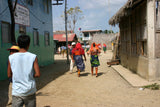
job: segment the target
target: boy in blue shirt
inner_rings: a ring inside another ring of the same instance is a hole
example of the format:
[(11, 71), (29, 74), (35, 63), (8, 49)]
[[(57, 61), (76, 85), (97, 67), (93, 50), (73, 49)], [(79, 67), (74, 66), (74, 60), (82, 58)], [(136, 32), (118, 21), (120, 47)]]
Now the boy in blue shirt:
[(27, 107), (36, 107), (36, 94), (35, 96), (36, 90), (36, 83), (34, 77), (38, 77), (40, 76), (40, 72), (38, 62), (38, 60), (35, 54), (28, 52), (27, 52), (29, 48), (30, 42), (30, 37), (27, 35), (22, 35), (18, 37), (18, 45), (20, 48), (19, 52), (13, 54), (9, 56), (8, 71), (7, 70), (9, 79), (11, 76), (12, 78), (12, 107), (23, 107), (24, 104)]

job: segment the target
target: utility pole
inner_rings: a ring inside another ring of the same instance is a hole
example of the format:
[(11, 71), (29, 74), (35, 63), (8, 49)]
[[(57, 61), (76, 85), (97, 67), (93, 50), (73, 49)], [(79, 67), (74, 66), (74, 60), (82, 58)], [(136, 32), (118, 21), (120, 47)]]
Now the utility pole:
[(66, 39), (66, 43), (67, 55), (67, 64), (69, 64), (69, 60), (68, 51), (68, 41), (67, 28), (67, 0), (65, 0), (65, 27)]
[[(68, 49), (68, 41), (67, 28), (67, 0), (65, 0), (65, 11), (64, 10), (65, 18), (65, 28), (66, 38), (66, 42), (67, 56), (67, 64), (69, 64), (69, 60)], [(53, 5), (62, 5), (64, 3), (62, 3), (64, 0), (53, 0), (57, 2), (52, 4)], [(60, 1), (61, 3), (59, 3)]]

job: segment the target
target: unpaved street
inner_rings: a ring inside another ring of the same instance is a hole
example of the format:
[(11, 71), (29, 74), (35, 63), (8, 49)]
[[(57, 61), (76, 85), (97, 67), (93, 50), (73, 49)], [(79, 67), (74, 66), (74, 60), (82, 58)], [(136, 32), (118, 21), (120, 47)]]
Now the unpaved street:
[[(61, 56), (56, 55), (55, 58), (56, 59), (55, 64), (43, 69), (42, 72), (43, 73), (48, 70), (53, 71), (57, 70), (57, 72), (51, 73), (47, 76), (48, 75), (45, 76), (44, 81), (43, 87), (40, 86), (42, 84), (38, 84), (40, 88), (40, 89), (37, 93), (37, 107), (42, 107), (46, 106), (55, 107), (159, 107), (160, 103), (160, 90), (156, 91), (151, 90), (147, 89), (140, 91), (139, 88), (134, 88), (130, 85), (115, 71), (111, 68), (107, 67), (106, 62), (106, 60), (111, 58), (112, 54), (109, 50), (106, 54), (101, 54), (99, 58), (100, 58), (100, 62), (101, 66), (99, 68), (99, 77), (91, 76), (90, 71), (90, 66), (89, 57), (87, 57), (86, 67), (86, 71), (81, 73), (81, 77), (77, 77), (76, 68), (74, 68), (74, 73), (70, 74), (68, 71), (68, 65), (67, 67), (64, 60), (66, 59)], [(48, 83), (44, 83), (46, 79)], [(50, 81), (48, 81), (47, 78), (49, 79), (50, 77)], [(61, 69), (61, 71), (58, 70)]]

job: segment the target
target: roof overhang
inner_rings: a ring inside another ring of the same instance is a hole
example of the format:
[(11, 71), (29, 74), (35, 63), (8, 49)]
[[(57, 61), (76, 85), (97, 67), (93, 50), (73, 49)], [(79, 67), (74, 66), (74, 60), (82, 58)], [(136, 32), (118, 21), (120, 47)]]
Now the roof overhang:
[(128, 0), (126, 4), (122, 7), (121, 7), (117, 13), (113, 16), (112, 17), (109, 21), (110, 26), (111, 25), (115, 25), (119, 23), (122, 19), (122, 18), (130, 15), (133, 7), (141, 2), (145, 1), (147, 0)]

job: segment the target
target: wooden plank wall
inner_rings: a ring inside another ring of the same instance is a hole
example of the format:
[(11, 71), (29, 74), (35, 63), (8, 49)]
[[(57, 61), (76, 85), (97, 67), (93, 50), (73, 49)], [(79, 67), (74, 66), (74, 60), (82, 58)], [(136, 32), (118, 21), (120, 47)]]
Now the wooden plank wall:
[(121, 52), (128, 55), (135, 56), (143, 56), (147, 57), (147, 33), (146, 16), (146, 2), (144, 2), (132, 10), (132, 14), (130, 16), (126, 17), (124, 17), (122, 21), (120, 23), (120, 28), (121, 44)]
[(156, 1), (156, 52), (155, 53), (157, 58), (160, 58), (160, 1)]

